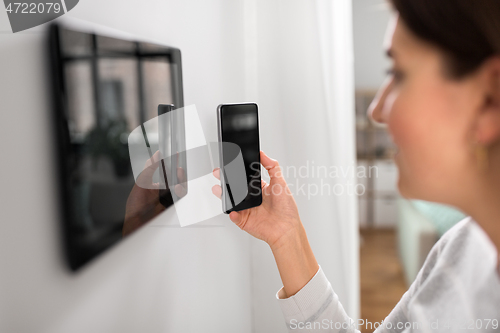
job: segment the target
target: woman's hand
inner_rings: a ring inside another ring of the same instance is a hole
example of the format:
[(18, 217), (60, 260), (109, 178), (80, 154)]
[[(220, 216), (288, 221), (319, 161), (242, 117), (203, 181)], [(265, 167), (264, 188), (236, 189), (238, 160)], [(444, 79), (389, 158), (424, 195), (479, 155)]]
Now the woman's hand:
[[(307, 239), (306, 234), (299, 217), (297, 206), (284, 178), (278, 162), (268, 157), (262, 150), (260, 154), (261, 163), (268, 172), (270, 177), (270, 183), (262, 182), (262, 192), (263, 200), (260, 206), (237, 212), (231, 212), (229, 217), (236, 225), (253, 236), (268, 243), (274, 255), (283, 284), (286, 297), (294, 295), (313, 277), (318, 270), (318, 265)], [(222, 191), (220, 185), (212, 187), (212, 192), (220, 198)], [(219, 169), (214, 169), (214, 176), (220, 179)]]
[[(261, 163), (268, 172), (270, 177), (270, 182), (268, 185), (263, 179), (261, 184), (262, 190), (262, 205), (238, 212), (231, 212), (229, 215), (230, 219), (239, 227), (251, 235), (268, 243), (272, 249), (281, 246), (286, 237), (300, 230), (301, 224), (297, 206), (284, 178), (280, 167), (278, 161), (270, 158), (261, 150), (260, 155)], [(222, 193), (221, 186), (215, 185), (212, 189), (213, 193), (220, 198)], [(213, 171), (214, 176), (220, 180), (220, 170), (218, 168)]]

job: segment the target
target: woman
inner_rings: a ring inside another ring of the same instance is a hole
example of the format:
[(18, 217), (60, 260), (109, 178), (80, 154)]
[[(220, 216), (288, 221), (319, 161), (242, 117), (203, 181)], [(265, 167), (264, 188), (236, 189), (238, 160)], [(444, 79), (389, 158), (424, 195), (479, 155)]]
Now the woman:
[[(500, 242), (500, 0), (392, 0), (395, 11), (391, 42), (387, 52), (394, 62), (390, 75), (369, 109), (373, 121), (385, 123), (398, 149), (395, 160), (399, 170), (398, 188), (403, 196), (448, 204), (459, 208), (470, 216), (450, 230), (434, 247), (415, 281), (377, 331), (421, 332), (454, 332), (462, 330), (491, 332), (499, 330), (500, 310), (500, 280), (497, 261)], [(278, 162), (261, 153), (261, 162), (270, 174), (270, 184), (263, 183), (263, 205), (248, 210), (230, 213), (230, 219), (242, 229), (270, 245), (284, 285), (277, 295), (290, 331), (356, 331), (320, 268), (310, 247), (293, 198), (281, 173)], [(221, 188), (217, 186), (212, 191), (220, 197)], [(284, 191), (272, 191), (272, 187), (283, 187)]]

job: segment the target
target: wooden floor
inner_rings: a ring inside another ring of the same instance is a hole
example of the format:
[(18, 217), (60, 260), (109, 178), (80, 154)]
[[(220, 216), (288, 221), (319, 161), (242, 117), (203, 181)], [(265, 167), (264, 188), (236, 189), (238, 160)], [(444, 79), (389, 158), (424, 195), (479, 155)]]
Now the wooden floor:
[[(397, 252), (396, 236), (395, 230), (389, 229), (361, 229), (360, 266), (361, 302), (361, 319), (374, 323), (382, 321), (390, 312), (407, 289)], [(372, 332), (375, 330), (364, 327), (359, 327), (362, 332)]]

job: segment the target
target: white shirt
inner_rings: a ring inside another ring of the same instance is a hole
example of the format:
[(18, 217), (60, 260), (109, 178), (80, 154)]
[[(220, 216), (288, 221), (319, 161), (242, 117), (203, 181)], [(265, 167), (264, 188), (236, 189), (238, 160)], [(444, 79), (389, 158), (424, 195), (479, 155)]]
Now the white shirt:
[(382, 323), (367, 323), (360, 320), (355, 322), (347, 315), (320, 267), (315, 276), (294, 296), (285, 299), (283, 288), (276, 294), (290, 332), (359, 332), (358, 329), (372, 327), (377, 332), (430, 332), (434, 333), (443, 332), (500, 332), (500, 279), (497, 269), (497, 250), (482, 229), (470, 218), (466, 218), (451, 229), (435, 244), (415, 280), (396, 306)]

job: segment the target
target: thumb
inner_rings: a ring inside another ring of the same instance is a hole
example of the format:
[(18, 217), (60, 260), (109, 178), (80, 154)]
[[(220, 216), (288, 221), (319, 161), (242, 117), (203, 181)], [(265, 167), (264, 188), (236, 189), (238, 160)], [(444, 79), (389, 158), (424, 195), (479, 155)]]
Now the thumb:
[(273, 159), (269, 157), (262, 151), (260, 151), (261, 164), (263, 165), (263, 166), (267, 171), (271, 179), (271, 183), (274, 179), (274, 181), (284, 181), (282, 172), (280, 167), (278, 161)]
[(229, 214), (229, 216), (230, 220), (238, 226), (240, 226), (239, 225), (241, 221), (241, 214), (238, 212), (234, 211)]

